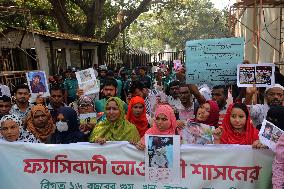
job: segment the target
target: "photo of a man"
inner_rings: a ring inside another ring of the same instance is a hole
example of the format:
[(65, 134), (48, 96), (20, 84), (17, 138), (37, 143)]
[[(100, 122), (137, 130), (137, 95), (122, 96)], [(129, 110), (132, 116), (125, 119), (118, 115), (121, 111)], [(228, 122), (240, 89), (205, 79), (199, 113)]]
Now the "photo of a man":
[(46, 90), (46, 86), (44, 85), (45, 81), (44, 83), (44, 78), (40, 75), (43, 75), (37, 72), (35, 72), (32, 77), (32, 81), (31, 79), (30, 84), (32, 93), (44, 93), (48, 90)]
[(273, 128), (273, 126), (268, 123), (266, 124), (268, 125), (266, 125), (263, 133), (262, 136), (269, 140), (271, 139)]

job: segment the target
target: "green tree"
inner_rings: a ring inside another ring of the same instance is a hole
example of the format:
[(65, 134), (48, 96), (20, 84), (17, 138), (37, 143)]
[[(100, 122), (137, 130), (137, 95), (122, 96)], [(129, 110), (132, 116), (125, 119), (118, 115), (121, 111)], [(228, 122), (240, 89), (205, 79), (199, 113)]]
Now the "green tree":
[[(102, 39), (108, 42), (112, 41), (142, 13), (148, 11), (152, 1), (150, 0), (130, 0), (126, 1), (122, 0), (113, 1), (109, 0), (2, 0), (0, 5), (9, 6), (16, 6), (22, 8), (30, 9), (33, 20), (33, 24), (36, 28), (43, 29), (54, 30), (68, 33), (79, 34), (85, 36), (90, 36)], [(28, 23), (23, 23), (9, 17), (10, 18), (1, 21), (1, 25), (2, 29), (6, 25), (26, 26)]]
[(134, 48), (146, 49), (150, 52), (158, 52), (164, 49), (166, 44), (170, 45), (172, 48), (183, 49), (186, 41), (194, 39), (226, 37), (228, 33), (226, 23), (225, 13), (213, 7), (213, 4), (208, 0), (173, 0), (168, 2), (161, 7), (156, 7), (154, 11), (150, 11), (141, 15), (130, 28), (130, 34), (131, 43)]

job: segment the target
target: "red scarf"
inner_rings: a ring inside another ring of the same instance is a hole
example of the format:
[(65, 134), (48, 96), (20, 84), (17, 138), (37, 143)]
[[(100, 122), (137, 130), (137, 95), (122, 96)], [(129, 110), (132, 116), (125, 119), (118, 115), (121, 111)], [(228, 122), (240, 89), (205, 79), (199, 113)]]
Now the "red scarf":
[(206, 121), (202, 121), (202, 122), (197, 120), (196, 118), (192, 121), (196, 122), (203, 123), (207, 125), (214, 126), (218, 126), (219, 116), (219, 109), (218, 105), (215, 101), (211, 100), (209, 100), (204, 103), (208, 103), (210, 106), (210, 110), (208, 118), (207, 117)]
[[(141, 139), (144, 135), (148, 128), (148, 122), (146, 116), (146, 108), (144, 99), (139, 96), (138, 96), (131, 98), (131, 99), (128, 106), (128, 110), (126, 118), (127, 120), (135, 125), (140, 135), (140, 137)], [(132, 112), (132, 109), (135, 104), (139, 104), (138, 103), (142, 104), (144, 107), (143, 113), (138, 117), (135, 117)]]
[(230, 117), (232, 110), (232, 108), (234, 104), (231, 104), (227, 110), (225, 117), (221, 126), (222, 128), (223, 126), (223, 132), (221, 138), (221, 143), (224, 144), (233, 144), (248, 145), (252, 145), (254, 141), (259, 139), (258, 135), (258, 131), (253, 125), (249, 114), (246, 121), (245, 130), (245, 131), (241, 133), (237, 132), (234, 131), (231, 125), (230, 121)]

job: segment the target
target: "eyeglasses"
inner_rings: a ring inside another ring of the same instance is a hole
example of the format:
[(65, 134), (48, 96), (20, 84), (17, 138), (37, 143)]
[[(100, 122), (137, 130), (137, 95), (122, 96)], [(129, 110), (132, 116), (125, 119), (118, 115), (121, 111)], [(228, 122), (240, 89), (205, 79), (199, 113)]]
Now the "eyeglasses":
[(94, 107), (93, 106), (92, 104), (80, 104), (79, 107), (84, 109), (85, 107), (85, 109), (90, 107)]

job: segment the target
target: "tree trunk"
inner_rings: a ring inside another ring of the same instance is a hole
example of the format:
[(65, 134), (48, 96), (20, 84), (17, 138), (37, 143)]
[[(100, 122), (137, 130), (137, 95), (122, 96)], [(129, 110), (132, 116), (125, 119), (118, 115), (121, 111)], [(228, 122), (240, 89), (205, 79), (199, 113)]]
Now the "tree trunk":
[(103, 40), (110, 42), (114, 40), (119, 34), (121, 32), (127, 27), (134, 21), (137, 19), (140, 14), (147, 11), (147, 6), (150, 5), (151, 1), (152, 0), (143, 0), (140, 4), (136, 10), (130, 12), (126, 15), (127, 17), (125, 21), (121, 24), (117, 24), (112, 27), (113, 28), (108, 29), (108, 31), (103, 38)]
[(61, 32), (71, 33), (75, 33), (70, 23), (67, 12), (65, 5), (66, 5), (66, 0), (59, 0), (61, 1), (55, 0), (50, 0), (48, 1), (52, 4), (54, 16), (55, 16), (58, 23), (59, 28)]

